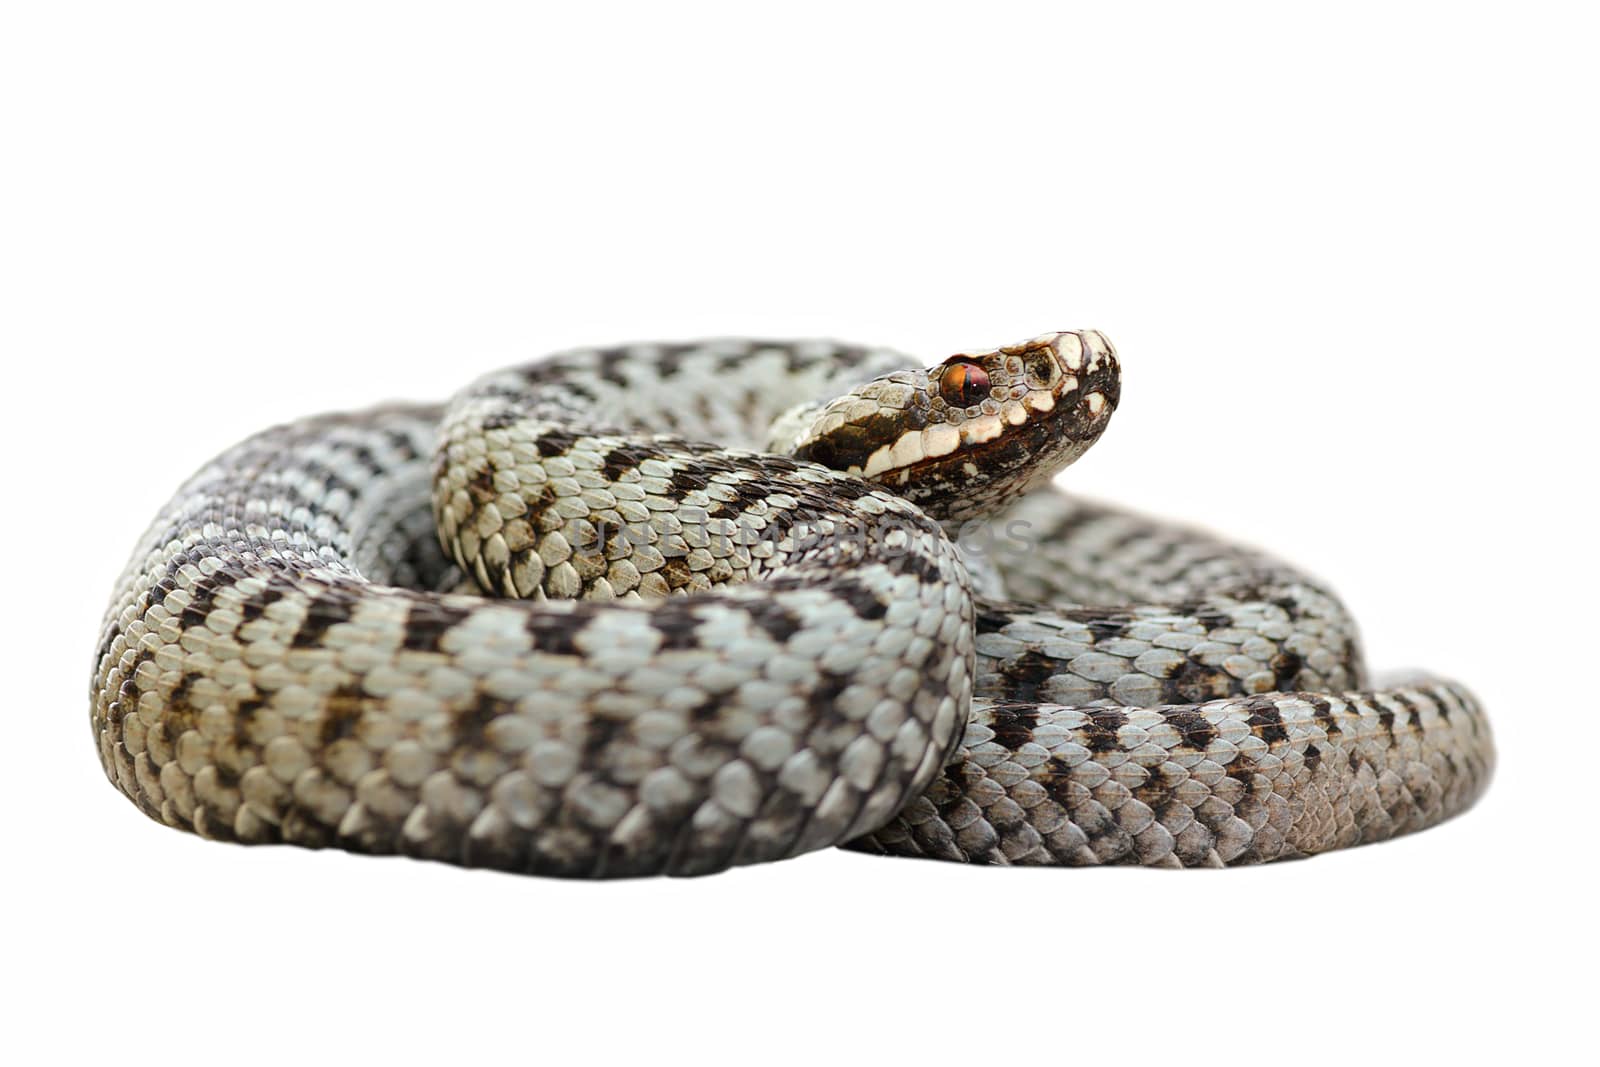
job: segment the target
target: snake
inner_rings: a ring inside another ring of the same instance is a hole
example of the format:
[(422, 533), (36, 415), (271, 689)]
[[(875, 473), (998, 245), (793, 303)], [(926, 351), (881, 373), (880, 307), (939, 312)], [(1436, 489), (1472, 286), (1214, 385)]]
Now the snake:
[(858, 852), (1004, 866), (1222, 867), (1310, 856), (1428, 828), (1470, 807), (1488, 785), (1496, 755), (1483, 707), (1461, 684), (1424, 674), (1370, 683), (1354, 619), (1324, 583), (1263, 552), (1188, 526), (1066, 494), (1055, 476), (1098, 441), (1122, 399), (1122, 361), (1104, 333), (1075, 329), (929, 362), (890, 349), (823, 340), (720, 339), (576, 349), (482, 377), (445, 403), (397, 403), (306, 418), (250, 435), (196, 472), (157, 514), (117, 581), (94, 654), (90, 721), (107, 778), (151, 819), (213, 840), (337, 849), (568, 878), (701, 875), (840, 845)]

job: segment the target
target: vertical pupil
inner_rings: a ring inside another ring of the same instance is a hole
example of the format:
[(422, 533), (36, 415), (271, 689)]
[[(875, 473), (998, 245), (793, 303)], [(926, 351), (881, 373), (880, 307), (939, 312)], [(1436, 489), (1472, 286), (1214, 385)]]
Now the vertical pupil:
[(968, 407), (978, 403), (989, 393), (991, 386), (988, 374), (982, 367), (974, 363), (958, 362), (947, 366), (940, 377), (940, 390), (946, 402), (958, 407)]

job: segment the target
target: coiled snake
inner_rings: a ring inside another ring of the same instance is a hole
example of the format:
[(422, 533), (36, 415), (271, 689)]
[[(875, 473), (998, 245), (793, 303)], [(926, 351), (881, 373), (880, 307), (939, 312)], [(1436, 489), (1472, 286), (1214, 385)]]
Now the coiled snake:
[(573, 352), (482, 379), (445, 407), (404, 405), (308, 419), (254, 435), (205, 466), (158, 515), (117, 585), (95, 658), (91, 719), (106, 773), (148, 816), (209, 838), (390, 853), (532, 873), (577, 876), (701, 874), (844, 843), (865, 851), (996, 864), (1216, 866), (1307, 855), (1422, 829), (1468, 807), (1486, 785), (1494, 759), (1488, 726), (1470, 694), (1442, 680), (1366, 692), (1353, 622), (1326, 588), (1274, 559), (1187, 530), (1066, 497), (1046, 482), (1097, 440), (1121, 398), (1119, 360), (1102, 334), (1079, 330), (921, 367), (894, 352), (822, 342), (715, 341)]

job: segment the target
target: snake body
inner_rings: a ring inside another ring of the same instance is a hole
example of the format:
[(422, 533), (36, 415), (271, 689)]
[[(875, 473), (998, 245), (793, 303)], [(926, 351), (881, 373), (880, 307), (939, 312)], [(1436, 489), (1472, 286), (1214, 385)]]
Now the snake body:
[(707, 873), (844, 843), (857, 850), (993, 864), (1217, 866), (1308, 855), (1425, 828), (1468, 807), (1488, 783), (1494, 750), (1482, 709), (1461, 686), (1428, 678), (1376, 691), (1367, 687), (1353, 621), (1330, 591), (1282, 562), (1191, 530), (1064, 496), (1047, 481), (1097, 440), (1120, 399), (1120, 363), (1102, 334), (1078, 330), (923, 366), (892, 351), (823, 342), (718, 341), (577, 351), (480, 379), (447, 405), (396, 405), (307, 419), (252, 436), (203, 467), (158, 514), (118, 582), (96, 652), (90, 717), (109, 779), (151, 818), (210, 838), (390, 853), (530, 873), (588, 877)]

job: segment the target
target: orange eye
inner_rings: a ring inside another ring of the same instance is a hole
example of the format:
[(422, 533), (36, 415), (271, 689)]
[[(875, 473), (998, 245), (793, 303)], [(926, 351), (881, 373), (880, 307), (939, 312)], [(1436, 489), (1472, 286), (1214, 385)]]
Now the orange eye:
[(989, 395), (991, 388), (990, 375), (979, 365), (973, 362), (959, 361), (950, 364), (942, 371), (939, 381), (940, 392), (947, 403), (954, 407), (963, 408), (975, 405)]

